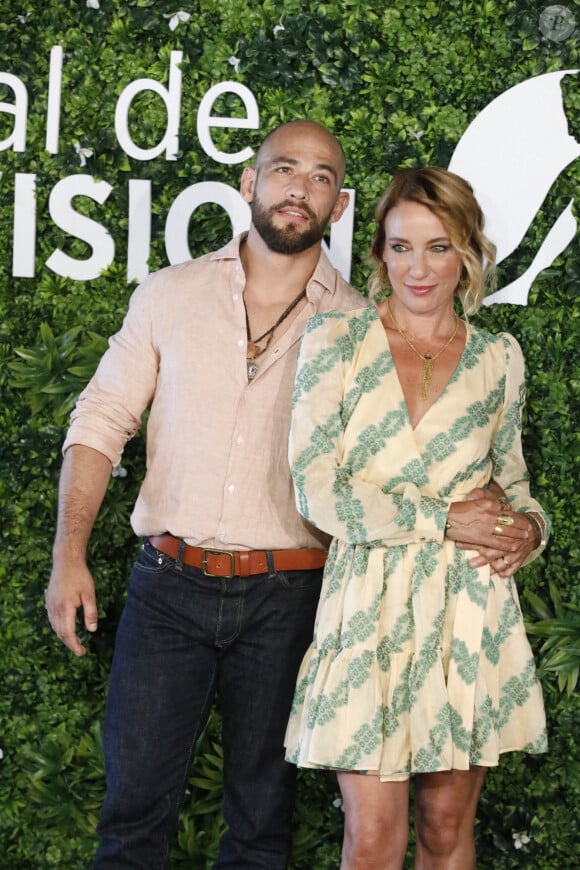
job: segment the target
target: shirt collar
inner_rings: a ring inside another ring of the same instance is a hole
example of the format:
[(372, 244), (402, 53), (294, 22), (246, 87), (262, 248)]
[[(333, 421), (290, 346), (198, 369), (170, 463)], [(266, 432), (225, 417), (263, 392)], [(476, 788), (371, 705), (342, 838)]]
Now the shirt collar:
[(219, 260), (236, 259), (241, 261), (240, 256), (240, 245), (247, 235), (247, 232), (243, 232), (233, 238), (223, 247), (211, 253), (210, 258), (212, 260)]
[[(333, 296), (336, 292), (338, 280), (338, 274), (325, 253), (322, 249), (316, 268), (307, 284), (307, 296), (309, 300), (315, 302), (319, 300), (324, 292), (328, 292)], [(223, 260), (234, 259), (239, 261), (241, 266), (240, 245), (247, 235), (246, 231), (232, 238), (226, 245), (212, 253), (210, 257), (211, 260)]]

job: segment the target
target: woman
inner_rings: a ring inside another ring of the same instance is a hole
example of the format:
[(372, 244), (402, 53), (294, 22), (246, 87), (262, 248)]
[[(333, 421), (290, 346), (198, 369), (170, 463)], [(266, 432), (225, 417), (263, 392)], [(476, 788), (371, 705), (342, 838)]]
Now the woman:
[[(346, 816), (341, 870), (401, 868), (407, 846), (409, 776), (415, 774), (416, 868), (468, 870), (475, 867), (473, 828), (478, 798), (487, 768), (498, 764), (499, 753), (513, 750), (546, 751), (543, 700), (524, 628), (513, 573), (544, 549), (549, 520), (530, 494), (520, 440), (525, 367), (519, 345), (509, 334), (492, 336), (455, 315), (456, 299), (468, 316), (479, 308), (495, 251), (483, 233), (483, 216), (468, 183), (439, 167), (397, 172), (376, 208), (377, 227), (371, 253), (377, 265), (370, 289), (390, 294), (375, 306), (348, 313), (334, 312), (314, 317), (302, 345), (296, 384), (290, 454), (299, 508), (306, 519), (333, 536), (312, 645), (303, 662), (287, 734), (287, 758), (300, 766), (336, 768)], [(492, 477), (506, 493), (499, 501), (485, 488)]]

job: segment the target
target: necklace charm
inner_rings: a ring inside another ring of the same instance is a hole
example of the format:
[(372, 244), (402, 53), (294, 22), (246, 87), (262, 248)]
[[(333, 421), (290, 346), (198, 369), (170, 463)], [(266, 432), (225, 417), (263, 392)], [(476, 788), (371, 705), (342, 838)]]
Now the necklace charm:
[(434, 354), (421, 354), (413, 343), (406, 334), (400, 327), (392, 311), (390, 301), (390, 296), (387, 299), (387, 308), (391, 319), (395, 328), (400, 335), (413, 352), (421, 359), (423, 363), (421, 383), (421, 394), (424, 401), (428, 396), (429, 387), (433, 372), (434, 363), (450, 345), (457, 334), (459, 325), (459, 318), (454, 311), (455, 321), (455, 327), (450, 337), (439, 351)]
[(247, 360), (253, 360), (263, 352), (256, 342), (252, 341), (253, 340), (248, 340), (247, 345)]
[(427, 398), (429, 386), (433, 371), (433, 360), (430, 354), (424, 354), (423, 359), (422, 384), (421, 388), (422, 398), (425, 399)]
[[(258, 372), (259, 368), (256, 360), (268, 350), (275, 331), (306, 295), (306, 289), (305, 287), (292, 302), (288, 306), (273, 325), (260, 336), (254, 339), (251, 338), (249, 320), (246, 306), (244, 302), (246, 325), (247, 348), (246, 352), (247, 370), (247, 376), (249, 381), (253, 380)], [(262, 348), (259, 343), (265, 340), (265, 344)]]

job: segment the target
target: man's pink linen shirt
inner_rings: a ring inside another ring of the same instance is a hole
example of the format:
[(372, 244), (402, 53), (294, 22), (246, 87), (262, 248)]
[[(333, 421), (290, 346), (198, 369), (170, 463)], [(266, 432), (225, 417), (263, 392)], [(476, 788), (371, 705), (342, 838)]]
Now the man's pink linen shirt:
[(147, 426), (147, 470), (131, 519), (133, 530), (142, 537), (168, 531), (194, 545), (230, 549), (288, 549), (326, 546), (329, 538), (309, 525), (297, 512), (287, 456), (290, 411), (299, 343), (307, 322), (313, 314), (331, 309), (350, 310), (369, 304), (336, 272), (323, 252), (307, 288), (307, 304), (262, 360), (255, 380), (248, 382), (246, 367), (246, 324), (243, 297), (245, 277), (239, 254), (240, 236), (218, 251), (159, 271), (146, 278), (133, 294), (121, 331), (114, 335), (93, 379), (78, 399), (63, 449), (79, 443), (107, 455), (114, 467), (120, 462), (125, 443), (139, 429), (142, 412), (152, 403)]

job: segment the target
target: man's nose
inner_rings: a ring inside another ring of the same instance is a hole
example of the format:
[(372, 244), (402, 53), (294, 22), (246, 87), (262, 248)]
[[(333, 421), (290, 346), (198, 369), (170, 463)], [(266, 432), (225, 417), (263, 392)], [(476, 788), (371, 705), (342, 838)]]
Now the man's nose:
[(309, 194), (309, 186), (308, 179), (298, 173), (294, 173), (289, 179), (287, 187), (288, 195), (296, 199), (307, 199)]

